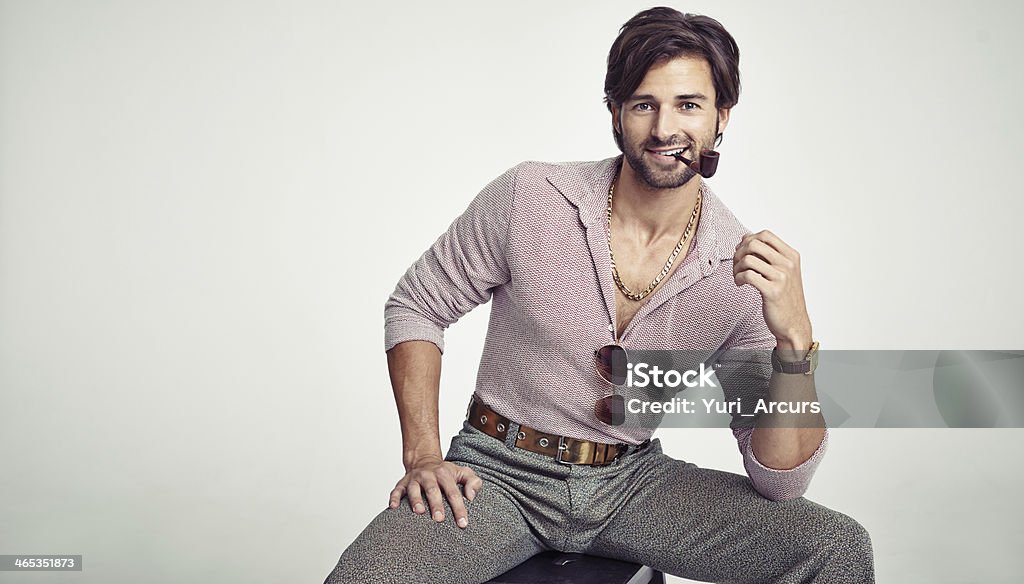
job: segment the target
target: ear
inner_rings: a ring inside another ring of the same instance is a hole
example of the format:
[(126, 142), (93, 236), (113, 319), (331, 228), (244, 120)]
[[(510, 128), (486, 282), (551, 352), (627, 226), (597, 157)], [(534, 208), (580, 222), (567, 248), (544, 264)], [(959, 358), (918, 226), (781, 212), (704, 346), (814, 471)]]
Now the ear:
[(727, 126), (730, 116), (731, 108), (719, 108), (718, 111), (718, 132), (723, 134)]
[(621, 121), (620, 117), (621, 107), (613, 104), (610, 105), (612, 120), (613, 131), (621, 136), (622, 134)]

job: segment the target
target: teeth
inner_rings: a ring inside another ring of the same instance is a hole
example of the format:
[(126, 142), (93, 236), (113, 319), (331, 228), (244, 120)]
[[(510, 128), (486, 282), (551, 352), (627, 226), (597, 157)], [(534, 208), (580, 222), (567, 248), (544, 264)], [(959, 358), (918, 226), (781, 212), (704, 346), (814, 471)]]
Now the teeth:
[(672, 156), (676, 154), (680, 153), (686, 150), (686, 148), (682, 148), (682, 149), (664, 152), (660, 152), (658, 153), (664, 156)]

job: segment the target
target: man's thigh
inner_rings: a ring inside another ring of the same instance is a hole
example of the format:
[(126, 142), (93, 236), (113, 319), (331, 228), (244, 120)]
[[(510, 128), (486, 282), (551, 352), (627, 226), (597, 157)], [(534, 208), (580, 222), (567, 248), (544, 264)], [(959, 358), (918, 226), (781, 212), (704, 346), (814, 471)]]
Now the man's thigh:
[(660, 453), (650, 458), (652, 467), (644, 470), (621, 499), (622, 504), (595, 539), (588, 553), (616, 557), (645, 564), (670, 574), (693, 579), (720, 582), (873, 582), (873, 565), (870, 539), (864, 528), (850, 517), (802, 498), (778, 502), (767, 500), (755, 491), (745, 476), (698, 467)]
[(487, 581), (545, 549), (529, 529), (519, 510), (499, 486), (486, 480), (473, 501), (464, 500), (470, 521), (466, 528), (459, 528), (454, 522), (450, 505), (445, 501), (445, 521), (440, 524), (431, 518), (429, 512), (419, 515), (412, 512), (404, 496), (398, 509), (387, 508), (378, 514), (341, 556), (337, 565), (324, 584), (388, 583), (407, 582), (438, 582), (476, 584)]

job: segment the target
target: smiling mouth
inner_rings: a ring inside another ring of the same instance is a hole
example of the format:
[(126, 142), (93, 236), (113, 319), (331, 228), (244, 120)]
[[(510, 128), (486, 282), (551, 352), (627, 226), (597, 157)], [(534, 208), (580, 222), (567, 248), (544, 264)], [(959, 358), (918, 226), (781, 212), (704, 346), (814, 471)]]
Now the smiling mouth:
[(660, 151), (652, 150), (647, 150), (653, 154), (662, 156), (668, 158), (674, 158), (676, 154), (681, 154), (686, 151), (689, 147), (680, 148), (671, 150)]

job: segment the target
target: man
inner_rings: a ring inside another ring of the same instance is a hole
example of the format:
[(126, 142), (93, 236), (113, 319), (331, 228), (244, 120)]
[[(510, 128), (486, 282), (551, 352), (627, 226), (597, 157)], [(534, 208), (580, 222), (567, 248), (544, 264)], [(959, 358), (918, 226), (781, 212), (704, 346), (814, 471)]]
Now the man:
[[(853, 519), (801, 498), (828, 442), (821, 414), (763, 416), (757, 428), (733, 426), (748, 477), (698, 467), (666, 456), (649, 428), (606, 423), (601, 406), (614, 388), (602, 378), (595, 351), (608, 345), (642, 349), (776, 349), (776, 367), (758, 379), (761, 394), (814, 401), (813, 376), (782, 371), (812, 371), (812, 329), (804, 302), (798, 253), (772, 232), (748, 233), (696, 173), (673, 154), (696, 160), (722, 136), (739, 93), (738, 49), (732, 37), (713, 19), (658, 7), (638, 14), (624, 25), (609, 54), (605, 90), (615, 141), (624, 155), (595, 163), (521, 163), (490, 183), (427, 252), (406, 273), (385, 306), (385, 345), (402, 428), (406, 474), (391, 493), (389, 504), (345, 551), (326, 582), (484, 582), (546, 548), (626, 559), (691, 579), (738, 582), (873, 582), (870, 536)], [(468, 418), (443, 459), (439, 441), (437, 414), (443, 328), (491, 298), (490, 322)]]

